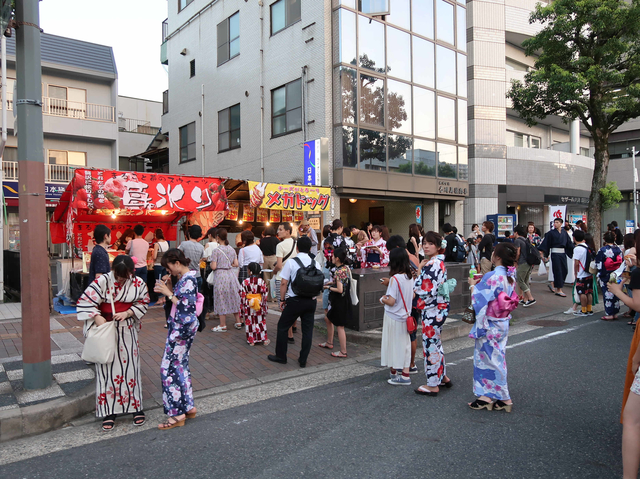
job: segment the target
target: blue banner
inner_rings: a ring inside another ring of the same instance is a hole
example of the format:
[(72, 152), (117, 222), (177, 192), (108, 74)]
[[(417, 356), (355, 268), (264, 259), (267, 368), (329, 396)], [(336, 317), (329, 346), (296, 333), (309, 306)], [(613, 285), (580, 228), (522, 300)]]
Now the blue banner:
[(304, 143), (304, 185), (309, 186), (321, 186), (320, 169), (320, 140), (315, 140)]
[[(52, 200), (57, 201), (62, 195), (66, 188), (67, 184), (45, 183), (45, 197), (48, 201)], [(9, 199), (19, 199), (18, 188), (18, 181), (3, 181), (3, 192), (4, 198)]]

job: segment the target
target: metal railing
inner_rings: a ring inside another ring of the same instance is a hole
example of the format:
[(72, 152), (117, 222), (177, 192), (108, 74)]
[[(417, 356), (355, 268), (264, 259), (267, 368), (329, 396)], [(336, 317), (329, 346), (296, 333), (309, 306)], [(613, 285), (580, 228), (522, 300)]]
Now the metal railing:
[(165, 114), (169, 112), (169, 90), (165, 90), (163, 93), (163, 114)]
[(150, 121), (143, 120), (139, 120), (127, 118), (119, 118), (118, 123), (119, 131), (124, 132), (138, 133), (151, 135), (155, 135), (159, 132), (160, 128), (152, 126)]
[(162, 22), (162, 43), (164, 43), (169, 33), (168, 18)]
[[(50, 164), (46, 163), (44, 164), (45, 170), (45, 182), (54, 182), (67, 183), (71, 181), (74, 168), (67, 165)], [(3, 180), (15, 181), (19, 180), (18, 162), (4, 161), (2, 162), (3, 174)]]
[(47, 97), (43, 97), (43, 114), (54, 116), (92, 120), (94, 121), (115, 122), (115, 109), (113, 106), (79, 102)]

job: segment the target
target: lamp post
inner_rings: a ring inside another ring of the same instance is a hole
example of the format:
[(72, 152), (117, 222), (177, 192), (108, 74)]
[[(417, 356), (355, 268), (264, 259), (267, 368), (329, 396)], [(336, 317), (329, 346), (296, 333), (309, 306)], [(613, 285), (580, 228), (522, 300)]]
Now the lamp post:
[(635, 160), (636, 158), (636, 154), (635, 145), (632, 148), (632, 154), (633, 176), (633, 189), (634, 211), (634, 228), (638, 229), (638, 222), (637, 201), (637, 193), (636, 189), (637, 175), (636, 164)]

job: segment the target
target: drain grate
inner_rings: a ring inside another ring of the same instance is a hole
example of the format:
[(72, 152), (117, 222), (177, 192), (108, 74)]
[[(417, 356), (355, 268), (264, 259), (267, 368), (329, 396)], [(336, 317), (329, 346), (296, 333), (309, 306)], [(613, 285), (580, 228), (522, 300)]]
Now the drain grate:
[(534, 326), (547, 327), (561, 327), (567, 325), (566, 321), (552, 320), (532, 320), (527, 322), (527, 324)]

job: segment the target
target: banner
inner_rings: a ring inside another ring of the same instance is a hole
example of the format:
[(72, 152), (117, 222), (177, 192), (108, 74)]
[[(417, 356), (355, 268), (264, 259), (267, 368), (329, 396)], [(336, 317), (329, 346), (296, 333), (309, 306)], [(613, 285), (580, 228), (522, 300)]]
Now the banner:
[(160, 210), (167, 212), (224, 211), (227, 207), (227, 200), (222, 179), (217, 178), (199, 177), (133, 172), (122, 172), (113, 170), (75, 169), (73, 181), (73, 198), (71, 206), (77, 210)]
[(282, 222), (287, 222), (289, 223), (293, 221), (293, 211), (286, 210), (281, 212), (282, 214)]
[(281, 212), (278, 210), (269, 210), (269, 222), (273, 224), (276, 224), (281, 222)]
[(330, 208), (331, 194), (330, 188), (326, 188), (310, 186), (286, 185), (267, 183), (261, 183), (249, 181), (249, 186), (250, 202), (251, 206), (279, 210), (289, 210), (319, 212), (326, 211)]
[(255, 208), (247, 204), (243, 204), (243, 221), (250, 222), (256, 221), (255, 220)]
[(257, 222), (261, 222), (265, 223), (269, 221), (269, 210), (262, 208), (258, 208), (257, 211)]
[(560, 218), (564, 221), (566, 217), (566, 213), (567, 205), (559, 205), (553, 206), (549, 205), (548, 208), (548, 221), (549, 229), (553, 229), (553, 223), (555, 218)]
[(235, 221), (238, 219), (239, 209), (239, 203), (231, 202), (228, 205), (228, 211), (225, 218), (231, 221)]

